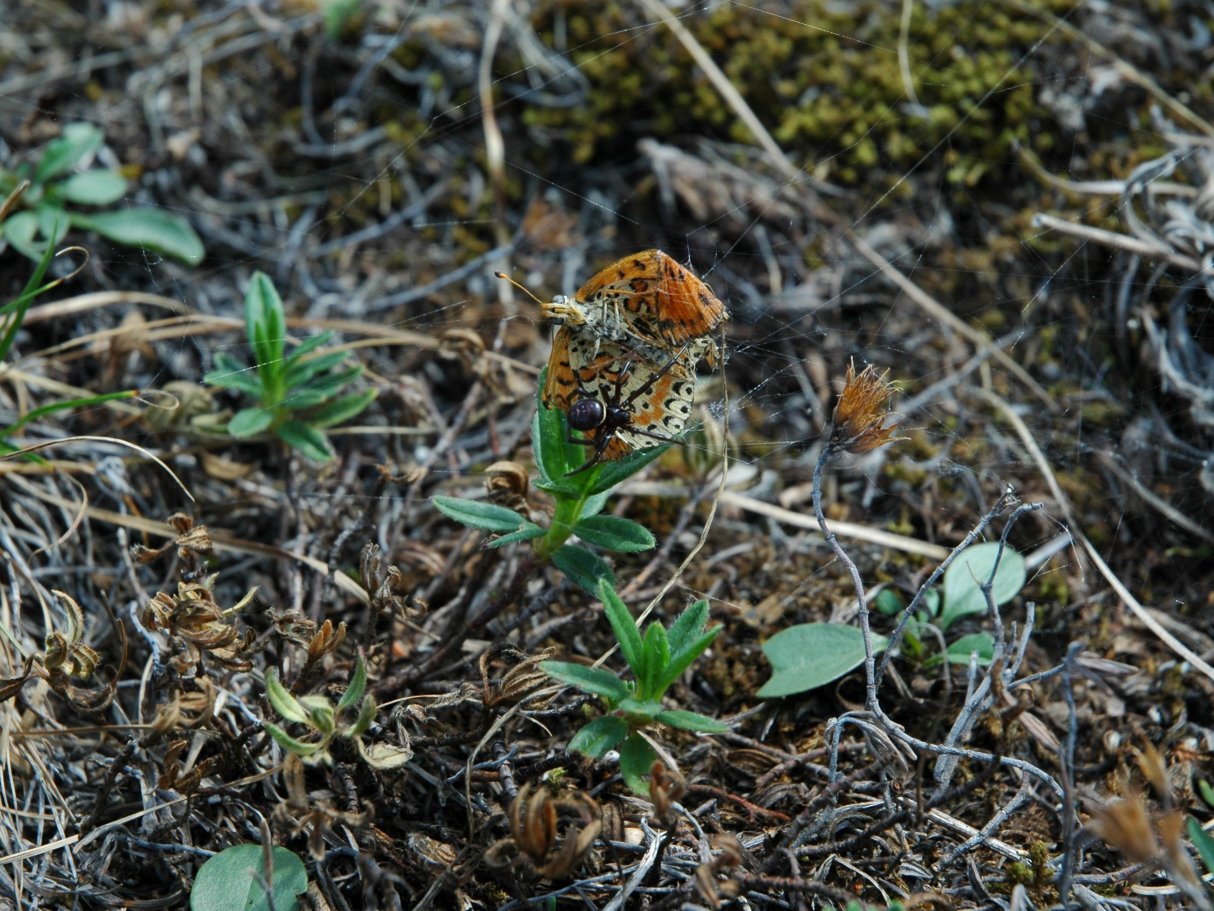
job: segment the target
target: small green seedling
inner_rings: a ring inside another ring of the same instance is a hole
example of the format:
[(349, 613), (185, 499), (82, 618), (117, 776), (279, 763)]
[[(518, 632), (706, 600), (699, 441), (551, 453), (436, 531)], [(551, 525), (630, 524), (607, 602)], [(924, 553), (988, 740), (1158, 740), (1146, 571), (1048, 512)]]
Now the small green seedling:
[(295, 911), (299, 906), (299, 895), (307, 890), (308, 880), (304, 863), (296, 854), (277, 845), (270, 850), (272, 869), (266, 869), (266, 853), (260, 845), (244, 843), (232, 846), (207, 859), (198, 870), (190, 896), (190, 911)]
[(222, 351), (214, 356), (215, 368), (206, 374), (205, 382), (247, 394), (260, 404), (237, 412), (226, 427), (229, 434), (242, 438), (269, 432), (313, 461), (324, 462), (335, 455), (323, 430), (342, 423), (360, 414), (375, 399), (375, 390), (338, 394), (362, 373), (361, 365), (347, 365), (347, 353), (338, 351), (309, 356), (333, 337), (329, 331), (308, 338), (286, 354), (286, 327), (282, 301), (270, 278), (259, 271), (253, 275), (245, 300), (246, 327), (249, 344), (257, 362), (251, 368)]
[[(586, 447), (571, 441), (571, 432), (562, 410), (546, 408), (540, 400), (532, 427), (532, 443), (538, 474), (534, 486), (549, 493), (556, 502), (551, 523), (547, 528), (528, 520), (508, 508), (476, 500), (439, 496), (431, 498), (441, 512), (462, 524), (501, 535), (489, 544), (490, 548), (529, 540), (538, 559), (550, 562), (591, 595), (598, 595), (600, 581), (615, 582), (611, 569), (601, 557), (581, 546), (565, 543), (573, 534), (585, 542), (615, 552), (638, 552), (653, 548), (657, 544), (652, 534), (640, 524), (624, 518), (600, 515), (611, 489), (660, 456), (670, 446), (662, 445), (637, 451), (620, 460), (599, 463), (581, 473), (576, 471), (587, 461)], [(538, 389), (543, 389), (546, 374), (541, 372)]]
[(602, 698), (609, 713), (588, 723), (570, 740), (569, 749), (597, 760), (611, 749), (619, 747), (621, 772), (628, 786), (637, 794), (648, 795), (648, 774), (658, 754), (639, 731), (656, 723), (694, 732), (721, 733), (729, 729), (726, 723), (689, 711), (664, 709), (662, 703), (665, 692), (716, 637), (722, 627), (707, 628), (708, 602), (703, 600), (691, 604), (668, 629), (653, 621), (642, 635), (628, 609), (608, 581), (599, 582), (599, 595), (625, 661), (635, 677), (629, 682), (604, 669), (560, 661), (543, 661), (539, 667), (555, 679)]
[[(987, 665), (993, 660), (994, 638), (986, 631), (963, 636), (950, 643), (944, 655), (929, 655), (924, 632), (926, 626), (931, 623), (944, 634), (957, 621), (967, 616), (987, 613), (988, 605), (981, 586), (992, 579), (991, 595), (996, 607), (1006, 603), (1021, 591), (1028, 577), (1024, 557), (1010, 547), (993, 541), (973, 545), (960, 553), (943, 575), (943, 592), (931, 589), (924, 594), (922, 609), (918, 610), (906, 628), (902, 648), (903, 655), (932, 668), (946, 660), (952, 664), (968, 664), (973, 654), (980, 665)], [(885, 588), (874, 601), (876, 611), (889, 616), (897, 616), (907, 607), (896, 592)]]
[(119, 171), (87, 167), (103, 142), (103, 133), (90, 123), (77, 123), (66, 126), (61, 136), (47, 144), (36, 166), (23, 165), (12, 171), (0, 170), (0, 198), (22, 188), (21, 209), (0, 222), (0, 239), (37, 263), (47, 250), (60, 244), (71, 227), (95, 232), (119, 244), (150, 249), (194, 266), (201, 262), (204, 252), (202, 241), (184, 219), (158, 208), (135, 207), (104, 211), (80, 211), (79, 206), (100, 208), (116, 204), (128, 193), (128, 181)]
[[(402, 765), (412, 759), (412, 751), (385, 744), (365, 744), (361, 736), (368, 730), (377, 710), (374, 698), (365, 692), (367, 680), (365, 662), (359, 657), (346, 690), (335, 707), (324, 696), (310, 695), (297, 698), (291, 695), (272, 671), (266, 678), (267, 697), (274, 710), (286, 721), (310, 728), (311, 734), (306, 740), (291, 736), (281, 727), (269, 722), (264, 723), (266, 730), (283, 749), (297, 756), (307, 764), (323, 763), (331, 765), (333, 761), (329, 746), (338, 738), (345, 738), (353, 741), (363, 759), (374, 768), (389, 769)], [(343, 718), (356, 709), (354, 719), (342, 724)]]

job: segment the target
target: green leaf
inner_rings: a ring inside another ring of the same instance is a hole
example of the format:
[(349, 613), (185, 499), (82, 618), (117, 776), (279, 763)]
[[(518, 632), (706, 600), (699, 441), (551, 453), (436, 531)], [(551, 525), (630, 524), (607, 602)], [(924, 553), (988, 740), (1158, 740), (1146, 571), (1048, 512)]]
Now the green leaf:
[(585, 498), (582, 505), (581, 514), (582, 518), (597, 516), (602, 510), (610, 496), (609, 492), (603, 492), (603, 493), (591, 495)]
[(430, 500), (438, 510), (448, 517), (466, 526), (501, 534), (510, 533), (520, 530), (524, 520), (519, 514), (505, 507), (480, 501), (436, 495)]
[(375, 401), (377, 394), (376, 389), (369, 389), (364, 391), (343, 396), (309, 413), (308, 420), (312, 425), (323, 428), (332, 427), (346, 422), (360, 414)]
[[(999, 542), (987, 542), (974, 545), (959, 554), (944, 575), (943, 586), (944, 606), (937, 625), (946, 631), (956, 620), (971, 614), (984, 614), (987, 610), (987, 603), (980, 586), (990, 579), (995, 567), (995, 561), (1001, 550)], [(995, 605), (1002, 605), (1016, 596), (1024, 586), (1027, 576), (1025, 561), (1021, 555), (1009, 547), (1003, 547), (993, 582), (992, 595)]]
[(1197, 782), (1197, 788), (1198, 792), (1207, 805), (1214, 808), (1214, 789), (1206, 779), (1199, 779)]
[(642, 658), (642, 638), (631, 613), (617, 593), (609, 580), (601, 579), (599, 583), (598, 594), (610, 625), (620, 646), (622, 656), (635, 675), (639, 675)]
[(548, 660), (540, 663), (540, 667), (546, 674), (586, 692), (604, 697), (612, 701), (622, 700), (629, 695), (628, 686), (614, 674), (604, 669), (574, 663)]
[(367, 694), (361, 703), (358, 716), (345, 732), (346, 737), (357, 738), (368, 730), (377, 712), (377, 705), (373, 695)]
[(938, 589), (933, 588), (928, 590), (922, 599), (922, 603), (930, 618), (934, 618), (939, 616), (942, 605), (942, 597)]
[(335, 336), (331, 330), (325, 330), (303, 340), (293, 347), (286, 355), (286, 363), (290, 365), (305, 357), (313, 351), (327, 343)]
[(637, 450), (620, 460), (603, 463), (604, 466), (591, 490), (592, 494), (602, 493), (611, 489), (661, 456), (670, 448), (670, 444), (660, 444), (658, 446)]
[(283, 442), (313, 462), (324, 462), (334, 458), (335, 454), (323, 432), (302, 421), (293, 420), (287, 421), (276, 428), (274, 432)]
[(310, 717), (304, 706), (283, 686), (276, 673), (272, 671), (266, 675), (265, 682), (267, 696), (269, 703), (279, 716), (290, 722), (297, 723), (310, 723)]
[(335, 41), (340, 38), (343, 31), (353, 18), (359, 14), (363, 0), (327, 0), (323, 5), (324, 17), (324, 29), (326, 38), (331, 41)]
[(36, 262), (48, 251), (50, 245), (43, 242), (36, 242), (35, 238), (39, 232), (38, 218), (32, 211), (23, 211), (10, 215), (0, 227), (0, 231), (11, 246), (24, 256)]
[[(761, 646), (773, 668), (773, 675), (756, 694), (762, 698), (772, 698), (803, 692), (837, 680), (862, 664), (866, 656), (861, 629), (840, 623), (814, 623), (794, 626), (771, 637)], [(883, 650), (887, 644), (885, 637), (873, 636), (874, 653)]]
[(552, 554), (551, 562), (573, 582), (592, 595), (598, 595), (598, 584), (601, 579), (606, 579), (614, 584), (614, 575), (606, 562), (595, 554), (574, 545), (564, 545)]
[[(538, 377), (536, 400), (537, 410), (532, 423), (532, 446), (541, 482), (560, 484), (567, 472), (580, 463), (570, 461), (566, 438), (568, 432), (563, 413), (556, 409), (548, 409), (543, 405), (542, 394), (546, 382), (547, 370), (545, 366)], [(571, 489), (576, 489), (575, 485), (570, 484)]]
[(487, 546), (492, 549), (501, 547), (511, 543), (520, 542), (542, 537), (546, 534), (548, 530), (523, 519), (523, 525), (519, 530), (502, 536), (489, 542)]
[[(48, 245), (35, 260), (35, 266), (19, 295), (0, 306), (0, 363), (5, 359), (22, 325), (27, 311), (34, 300), (55, 283), (43, 287), (42, 283), (53, 257), (53, 250)], [(0, 222), (0, 233), (5, 225)]]
[[(291, 391), (277, 402), (283, 409), (292, 413), (302, 412), (315, 406), (319, 406), (328, 401), (331, 396), (326, 393), (306, 389)], [(309, 418), (308, 423), (312, 423)]]
[(682, 710), (667, 710), (659, 713), (656, 717), (657, 721), (675, 728), (702, 733), (722, 733), (729, 730), (729, 724), (694, 712)]
[[(270, 911), (295, 911), (300, 905), (298, 896), (307, 890), (308, 882), (305, 865), (297, 855), (283, 847), (275, 846), (270, 849), (271, 869), (266, 870), (264, 849), (260, 845), (240, 844), (228, 848), (208, 859), (198, 870), (190, 896), (190, 911)], [(270, 897), (266, 893), (266, 883), (270, 885)]]
[(676, 656), (695, 638), (699, 636), (705, 627), (708, 618), (709, 606), (707, 600), (699, 600), (688, 606), (676, 619), (667, 632), (667, 638), (672, 656)]
[(271, 279), (264, 272), (258, 271), (252, 275), (245, 299), (246, 332), (259, 368), (281, 379), (285, 370), (284, 358), (285, 344), (285, 319), (282, 301)]
[(1214, 875), (1214, 837), (1204, 830), (1199, 822), (1191, 816), (1187, 820), (1187, 828), (1189, 836), (1197, 850), (1208, 873)]
[(90, 123), (74, 123), (64, 127), (62, 136), (49, 142), (38, 163), (33, 179), (34, 183), (43, 183), (69, 170), (100, 148), (103, 141), (103, 132)]
[(669, 662), (670, 655), (669, 646), (664, 628), (658, 622), (652, 622), (647, 629), (642, 641), (641, 666), (637, 672), (638, 684), (638, 696), (642, 699), (659, 699), (663, 691), (660, 685), (661, 680)]
[(263, 388), (260, 378), (256, 370), (238, 361), (227, 353), (217, 353), (214, 358), (214, 367), (204, 375), (204, 382), (221, 388), (233, 389), (242, 392), (260, 400), (262, 396)]
[(651, 724), (663, 710), (660, 700), (644, 698), (640, 699), (630, 695), (618, 703), (617, 710), (623, 714), (632, 726), (639, 727)]
[(179, 260), (190, 266), (196, 266), (202, 261), (205, 251), (201, 240), (187, 222), (179, 216), (160, 209), (146, 208), (132, 208), (87, 215), (79, 213), (71, 213), (72, 225), (87, 230), (92, 230), (114, 242), (130, 246), (147, 248)]
[(316, 742), (306, 742), (290, 736), (280, 727), (270, 722), (264, 722), (263, 727), (279, 745), (282, 749), (305, 760), (311, 759), (324, 750), (324, 744)]
[[(950, 664), (969, 665), (971, 653), (977, 652), (977, 663), (980, 667), (989, 665), (993, 659), (994, 649), (994, 637), (985, 631), (960, 637), (949, 645), (945, 655)], [(935, 655), (924, 662), (924, 666), (930, 668), (938, 665), (943, 660), (941, 656)]]
[(883, 588), (874, 599), (873, 605), (876, 611), (885, 616), (897, 616), (903, 611), (906, 605), (900, 594), (892, 588)]
[(234, 415), (228, 424), (227, 430), (231, 436), (242, 438), (250, 437), (267, 431), (273, 422), (274, 414), (269, 410), (256, 407), (241, 410)]
[(620, 552), (638, 552), (652, 549), (656, 544), (656, 539), (645, 527), (629, 519), (613, 516), (589, 516), (580, 520), (574, 525), (573, 533), (586, 542), (610, 550)]
[(39, 225), (39, 233), (46, 238), (51, 246), (58, 245), (66, 236), (69, 227), (70, 217), (62, 208), (50, 205), (40, 205), (35, 211)]
[(73, 203), (102, 206), (113, 204), (126, 195), (128, 185), (126, 180), (119, 172), (111, 170), (89, 170), (69, 177), (59, 185), (59, 189), (65, 199)]
[(609, 750), (615, 747), (628, 733), (628, 724), (622, 719), (613, 715), (607, 715), (595, 719), (581, 728), (569, 742), (568, 749), (596, 760), (601, 758)]
[(701, 633), (698, 637), (686, 643), (676, 654), (673, 650), (664, 672), (658, 682), (658, 692), (662, 693), (670, 686), (711, 643), (721, 631), (723, 627), (719, 625)]
[(296, 360), (294, 351), (285, 360), (284, 382), (290, 388), (298, 387), (333, 370), (349, 359), (349, 353), (343, 350), (338, 350), (317, 354), (309, 358)]
[(339, 713), (348, 709), (360, 701), (365, 691), (367, 682), (367, 678), (365, 660), (360, 656), (357, 661), (349, 683), (338, 704), (337, 709)]
[(633, 733), (625, 739), (620, 748), (620, 770), (627, 785), (636, 794), (647, 797), (649, 793), (649, 774), (653, 764), (659, 758), (652, 747), (639, 733)]

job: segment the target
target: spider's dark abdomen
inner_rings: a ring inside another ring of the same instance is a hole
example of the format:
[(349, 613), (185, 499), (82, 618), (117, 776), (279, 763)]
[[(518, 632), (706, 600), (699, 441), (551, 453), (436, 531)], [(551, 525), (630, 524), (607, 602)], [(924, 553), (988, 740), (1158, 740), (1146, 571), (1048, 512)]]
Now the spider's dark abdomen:
[(570, 407), (567, 414), (568, 425), (573, 429), (582, 432), (588, 432), (602, 425), (608, 417), (608, 411), (598, 399), (592, 398), (581, 398), (573, 403)]

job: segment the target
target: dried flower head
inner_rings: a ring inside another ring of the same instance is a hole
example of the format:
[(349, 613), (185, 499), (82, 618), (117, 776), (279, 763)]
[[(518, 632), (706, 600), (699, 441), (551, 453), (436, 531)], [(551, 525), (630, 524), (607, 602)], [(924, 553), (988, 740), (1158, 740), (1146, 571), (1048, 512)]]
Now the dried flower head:
[(253, 666), (244, 654), (256, 638), (252, 629), (240, 633), (232, 617), (251, 602), (256, 592), (255, 586), (234, 606), (225, 610), (213, 600), (212, 588), (216, 577), (212, 576), (199, 582), (179, 582), (177, 593), (158, 592), (144, 608), (142, 620), (146, 628), (167, 634), (174, 646), (181, 650), (173, 660), (183, 670), (198, 663), (204, 653), (231, 670), (246, 671)]
[(535, 788), (529, 783), (522, 787), (510, 807), (508, 817), (511, 835), (492, 846), (486, 854), (486, 860), (493, 865), (506, 865), (516, 858), (524, 860), (541, 876), (547, 878), (560, 878), (571, 872), (594, 843), (602, 829), (602, 819), (598, 805), (589, 795), (582, 792), (558, 796), (542, 785)]
[(891, 441), (896, 424), (888, 422), (888, 402), (894, 390), (893, 386), (884, 380), (889, 371), (878, 373), (872, 365), (866, 366), (857, 376), (853, 361), (848, 365), (844, 388), (836, 405), (832, 418), (831, 448), (855, 454), (869, 453)]

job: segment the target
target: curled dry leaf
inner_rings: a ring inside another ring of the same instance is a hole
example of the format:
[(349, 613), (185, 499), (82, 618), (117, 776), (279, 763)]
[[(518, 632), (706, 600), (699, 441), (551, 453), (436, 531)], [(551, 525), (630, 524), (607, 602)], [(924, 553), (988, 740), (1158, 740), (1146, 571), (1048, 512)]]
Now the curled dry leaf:
[(373, 611), (396, 619), (413, 619), (426, 611), (425, 601), (415, 597), (407, 584), (399, 567), (394, 564), (384, 565), (379, 546), (370, 542), (362, 550), (360, 556), (360, 574), (364, 590), (368, 593), (370, 606)]
[(649, 775), (649, 789), (650, 799), (655, 808), (655, 814), (666, 826), (671, 824), (674, 806), (686, 792), (686, 783), (680, 772), (667, 766), (661, 759), (652, 762)]
[(192, 517), (182, 513), (172, 514), (166, 521), (176, 531), (176, 538), (159, 548), (148, 548), (137, 544), (131, 548), (133, 559), (142, 564), (150, 563), (167, 552), (170, 548), (177, 547), (178, 557), (189, 566), (196, 566), (213, 551), (213, 542), (208, 529), (203, 525), (195, 526)]
[(530, 512), (527, 501), (529, 489), (529, 477), (527, 469), (517, 462), (503, 460), (491, 464), (485, 471), (485, 485), (490, 502), (517, 512), (525, 518), (529, 518)]
[[(551, 678), (538, 668), (540, 663), (553, 657), (557, 651), (556, 647), (549, 648), (536, 655), (530, 656), (520, 650), (503, 643), (495, 643), (481, 655), (479, 666), (482, 682), (482, 700), (485, 707), (489, 708), (516, 703), (549, 682)], [(516, 662), (495, 684), (492, 679), (492, 665), (498, 658)]]

